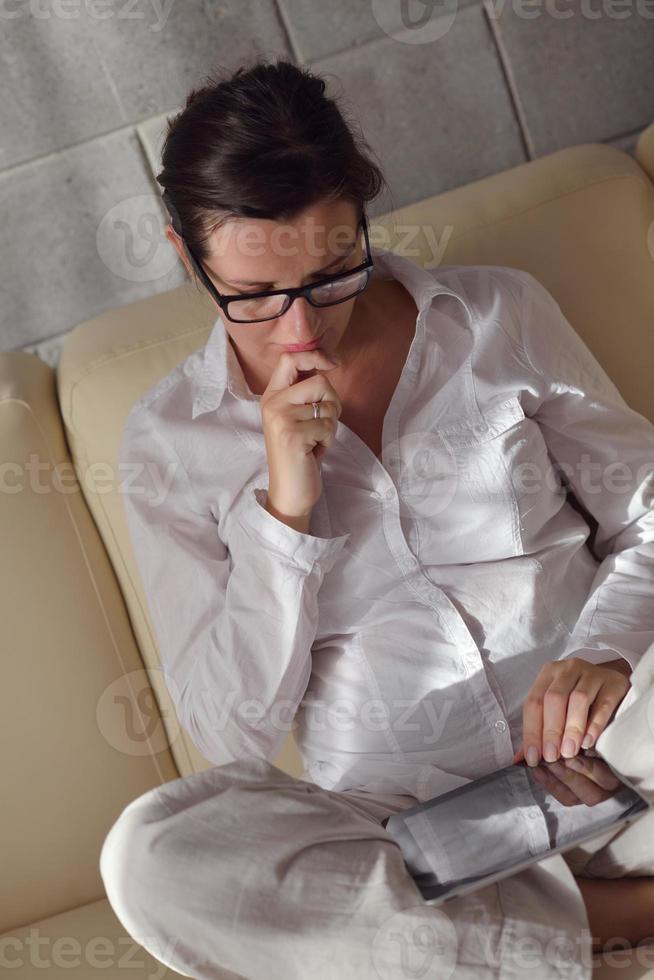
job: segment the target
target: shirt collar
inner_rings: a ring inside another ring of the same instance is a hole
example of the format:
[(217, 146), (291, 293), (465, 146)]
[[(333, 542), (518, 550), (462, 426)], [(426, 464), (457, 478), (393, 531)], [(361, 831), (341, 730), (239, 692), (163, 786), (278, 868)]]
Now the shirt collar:
[[(259, 401), (261, 397), (250, 390), (235, 352), (226, 331), (223, 318), (219, 315), (214, 323), (207, 342), (202, 352), (200, 367), (193, 377), (193, 391), (192, 418), (216, 409), (220, 406), (225, 390), (229, 390), (234, 397), (247, 401)], [(371, 252), (375, 262), (372, 277), (385, 278), (395, 278), (405, 286), (415, 300), (419, 317), (428, 306), (435, 295), (445, 292), (460, 299), (461, 297), (436, 279), (434, 273), (409, 259), (387, 249), (371, 246)]]

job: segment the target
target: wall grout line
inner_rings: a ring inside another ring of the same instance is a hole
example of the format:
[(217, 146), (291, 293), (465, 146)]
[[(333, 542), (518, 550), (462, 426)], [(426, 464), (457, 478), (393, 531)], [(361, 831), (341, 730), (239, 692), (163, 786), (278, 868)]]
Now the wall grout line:
[(101, 139), (134, 130), (139, 126), (164, 114), (169, 114), (178, 111), (178, 107), (173, 106), (139, 119), (122, 124), (115, 128), (101, 132), (47, 152), (16, 163), (4, 169), (0, 168), (0, 179), (37, 163), (40, 163), (64, 154), (71, 150), (90, 144)]
[(609, 142), (629, 138), (639, 134), (650, 124), (646, 123), (631, 130), (607, 137), (602, 142)]
[(495, 44), (497, 54), (505, 79), (509, 95), (511, 99), (527, 159), (532, 160), (537, 157), (535, 147), (530, 132), (525, 112), (520, 99), (517, 85), (511, 67), (509, 57), (504, 45), (494, 17), (489, 14), (488, 0), (482, 0), (482, 8), (493, 40)]
[(274, 0), (274, 7), (276, 11), (278, 20), (281, 26), (293, 57), (299, 66), (305, 64), (305, 60), (302, 55), (299, 44), (293, 30), (291, 21), (289, 16), (283, 5), (283, 0)]

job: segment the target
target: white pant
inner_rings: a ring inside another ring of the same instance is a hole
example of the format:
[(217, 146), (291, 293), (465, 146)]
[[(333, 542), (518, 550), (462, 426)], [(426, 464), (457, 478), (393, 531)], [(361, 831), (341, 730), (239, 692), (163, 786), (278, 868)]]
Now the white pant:
[[(162, 963), (199, 980), (271, 980), (410, 980), (416, 978), (454, 980), (591, 979), (593, 956), (585, 906), (572, 872), (598, 878), (654, 874), (654, 810), (625, 828), (607, 834), (563, 857), (558, 854), (502, 881), (437, 907), (426, 905), (404, 865), (399, 847), (380, 823), (385, 816), (418, 802), (412, 797), (329, 791), (290, 776), (264, 760), (250, 758), (177, 779), (144, 793), (125, 808), (106, 836), (99, 865), (110, 903), (127, 933)], [(632, 676), (633, 687), (598, 742), (598, 751), (654, 801), (654, 754), (653, 748), (654, 646)]]

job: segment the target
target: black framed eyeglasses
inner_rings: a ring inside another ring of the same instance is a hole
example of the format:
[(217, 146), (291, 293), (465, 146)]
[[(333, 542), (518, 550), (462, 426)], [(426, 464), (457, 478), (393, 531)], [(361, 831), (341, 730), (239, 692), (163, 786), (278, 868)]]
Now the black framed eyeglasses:
[(179, 229), (179, 216), (164, 194), (164, 200), (172, 218), (177, 218), (173, 226), (182, 239), (189, 258), (200, 279), (230, 321), (240, 323), (261, 322), (281, 317), (299, 296), (304, 296), (313, 307), (328, 307), (350, 300), (367, 287), (374, 265), (370, 249), (368, 225), (365, 212), (360, 219), (356, 230), (363, 226), (367, 256), (364, 262), (354, 268), (330, 276), (326, 276), (304, 286), (278, 290), (266, 290), (244, 294), (220, 294), (200, 262), (181, 235)]

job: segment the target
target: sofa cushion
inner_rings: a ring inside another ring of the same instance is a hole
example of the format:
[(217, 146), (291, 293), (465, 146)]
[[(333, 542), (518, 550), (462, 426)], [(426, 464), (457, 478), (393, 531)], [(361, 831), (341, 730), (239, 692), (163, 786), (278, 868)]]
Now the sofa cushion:
[[(96, 977), (105, 980), (174, 980), (182, 975), (166, 965), (166, 950), (161, 950), (162, 963), (157, 960), (125, 932), (106, 898), (36, 922), (0, 936), (0, 969), (16, 980), (32, 980), (40, 976), (47, 976), (48, 980), (70, 980), (77, 977), (86, 980)], [(243, 980), (238, 975), (228, 971), (216, 975), (217, 980)]]

